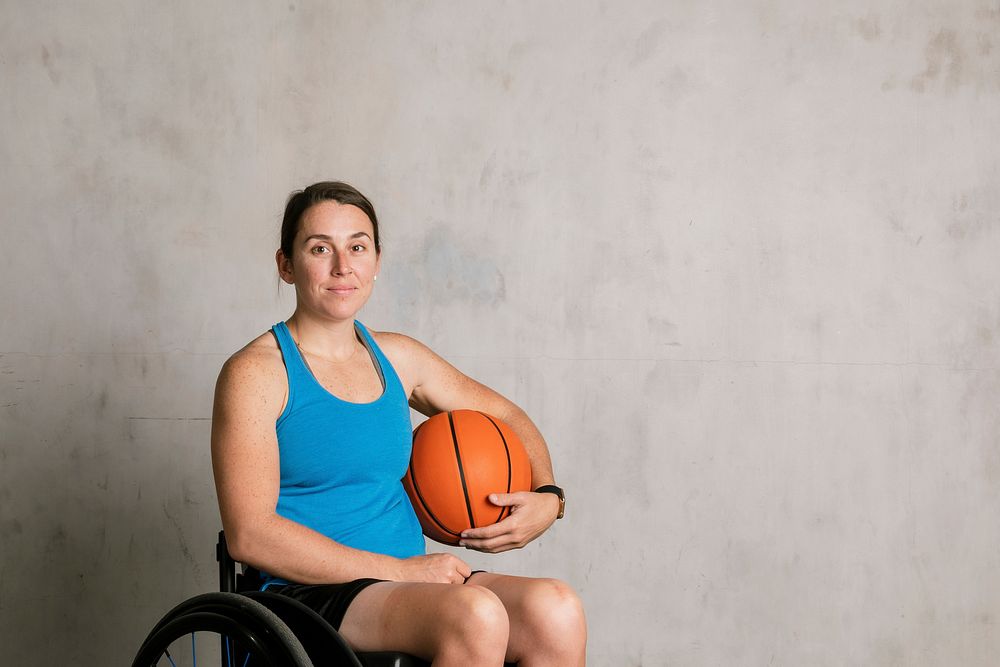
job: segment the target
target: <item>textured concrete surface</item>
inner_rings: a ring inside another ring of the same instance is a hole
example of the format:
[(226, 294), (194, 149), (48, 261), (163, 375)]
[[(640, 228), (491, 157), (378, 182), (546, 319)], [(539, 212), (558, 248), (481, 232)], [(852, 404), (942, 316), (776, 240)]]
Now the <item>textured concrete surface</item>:
[(271, 261), (283, 199), (292, 188), (323, 178), (345, 178), (372, 195), (385, 224), (384, 272), (364, 319), (374, 327), (408, 332), (524, 405), (546, 433), (570, 501), (567, 518), (536, 544), (514, 554), (471, 559), (480, 566), (564, 577), (579, 588), (588, 606), (592, 665), (991, 665), (1000, 651), (1000, 5), (995, 0), (811, 3), (776, 0), (743, 2), (353, 3), (52, 2), (0, 2), (0, 154), (5, 171), (0, 186), (0, 631), (5, 665), (125, 664), (155, 620), (176, 601), (216, 586), (212, 546), (218, 521), (207, 450), (213, 378), (227, 355), (290, 311), (291, 294), (278, 286)]

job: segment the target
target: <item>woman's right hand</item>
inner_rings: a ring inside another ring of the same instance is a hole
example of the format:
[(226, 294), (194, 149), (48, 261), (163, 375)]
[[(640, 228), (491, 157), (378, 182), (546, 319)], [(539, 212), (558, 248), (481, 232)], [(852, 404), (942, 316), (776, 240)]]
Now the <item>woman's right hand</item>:
[(464, 583), (467, 577), (471, 575), (471, 567), (461, 559), (449, 553), (434, 553), (425, 555), (415, 556), (402, 560), (402, 580), (407, 581), (437, 583)]

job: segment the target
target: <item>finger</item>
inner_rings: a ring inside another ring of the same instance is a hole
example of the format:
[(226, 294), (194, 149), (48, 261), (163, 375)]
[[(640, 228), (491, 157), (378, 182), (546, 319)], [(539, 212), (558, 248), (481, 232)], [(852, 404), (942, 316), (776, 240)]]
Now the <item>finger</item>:
[(473, 528), (462, 531), (461, 537), (464, 541), (465, 538), (482, 539), (494, 538), (512, 531), (514, 527), (510, 516), (501, 521), (490, 525), (477, 528)]
[(514, 493), (495, 493), (489, 494), (488, 499), (494, 505), (503, 507), (515, 505), (523, 505), (527, 500), (526, 496), (531, 492), (516, 492)]
[(463, 541), (466, 548), (487, 553), (498, 553), (523, 546), (520, 542), (508, 535), (496, 538), (481, 540), (473, 540)]
[(493, 493), (488, 495), (489, 502), (497, 506), (505, 507), (513, 504), (512, 495), (514, 494), (500, 493)]
[(497, 537), (507, 531), (496, 529), (492, 526), (487, 526), (487, 527), (472, 529), (464, 531), (460, 537), (460, 543), (471, 539), (488, 539)]
[(522, 542), (517, 533), (513, 531), (508, 531), (498, 535), (481, 538), (463, 538), (460, 542), (460, 546), (477, 550), (484, 551), (506, 546), (511, 547), (520, 545)]

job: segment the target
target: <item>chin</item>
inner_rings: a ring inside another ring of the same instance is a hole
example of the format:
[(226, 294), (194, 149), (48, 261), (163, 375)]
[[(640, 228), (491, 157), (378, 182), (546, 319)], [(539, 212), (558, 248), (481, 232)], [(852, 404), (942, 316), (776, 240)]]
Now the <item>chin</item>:
[(340, 308), (331, 308), (323, 309), (322, 312), (329, 318), (337, 320), (354, 320), (360, 311), (363, 304)]

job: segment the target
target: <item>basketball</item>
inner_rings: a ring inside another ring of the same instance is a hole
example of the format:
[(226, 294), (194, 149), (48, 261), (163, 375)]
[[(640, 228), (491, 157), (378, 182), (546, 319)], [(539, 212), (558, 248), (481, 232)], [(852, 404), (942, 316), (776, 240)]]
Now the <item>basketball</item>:
[(403, 481), (425, 535), (433, 540), (450, 545), (458, 545), (462, 530), (490, 525), (508, 516), (511, 508), (494, 506), (488, 499), (490, 493), (509, 493), (531, 490), (531, 471), (529, 459), (520, 440), (510, 427), (498, 419), (474, 410), (456, 410), (435, 415), (414, 429), (410, 465)]

